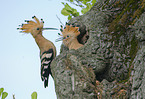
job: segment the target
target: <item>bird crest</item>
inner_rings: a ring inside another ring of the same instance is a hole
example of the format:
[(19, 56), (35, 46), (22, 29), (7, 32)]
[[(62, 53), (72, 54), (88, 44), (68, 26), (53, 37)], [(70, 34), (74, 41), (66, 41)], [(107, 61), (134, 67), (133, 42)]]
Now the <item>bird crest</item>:
[(76, 26), (72, 24), (66, 24), (66, 25), (63, 29), (63, 26), (61, 26), (61, 30), (60, 28), (62, 34), (59, 33), (59, 34), (61, 37), (55, 41), (59, 41), (62, 40), (64, 45), (70, 49), (68, 50), (72, 49), (76, 49), (75, 50), (83, 46), (83, 45), (79, 43), (77, 39), (78, 35), (80, 35), (79, 26), (78, 25)]
[(63, 40), (63, 41), (67, 40), (71, 40), (75, 38), (77, 38), (77, 37), (80, 33), (79, 29), (79, 25), (76, 26), (72, 24), (65, 24), (67, 25), (63, 28), (62, 24), (61, 26), (61, 30), (60, 28), (61, 34), (59, 32), (58, 35), (62, 36), (55, 41), (59, 41)]
[(39, 22), (39, 19), (35, 16), (32, 17), (33, 20), (25, 20), (26, 23), (21, 25), (18, 25), (21, 27), (16, 29), (21, 30), (23, 31), (19, 31), (25, 33), (30, 33), (34, 36), (38, 35), (40, 32), (42, 35), (42, 31), (45, 30), (59, 30), (55, 28), (43, 28), (44, 22), (42, 18)]
[(34, 31), (40, 31), (38, 30), (43, 29), (43, 26), (44, 22), (42, 18), (40, 22), (39, 19), (35, 16), (34, 16), (31, 18), (35, 20), (34, 21), (30, 20), (26, 20), (24, 21), (28, 23), (20, 25), (18, 25), (22, 27), (18, 28), (17, 29), (23, 30), (20, 32), (30, 33)]

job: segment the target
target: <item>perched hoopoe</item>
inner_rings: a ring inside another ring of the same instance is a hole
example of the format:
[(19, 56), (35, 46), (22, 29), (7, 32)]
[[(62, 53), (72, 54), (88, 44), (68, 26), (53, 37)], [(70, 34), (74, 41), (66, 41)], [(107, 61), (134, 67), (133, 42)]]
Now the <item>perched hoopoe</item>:
[(26, 33), (31, 33), (31, 34), (35, 40), (40, 50), (41, 67), (41, 78), (43, 82), (44, 80), (44, 87), (46, 88), (48, 85), (49, 74), (51, 74), (50, 65), (52, 61), (56, 55), (56, 49), (53, 43), (45, 38), (43, 37), (42, 32), (42, 31), (47, 29), (58, 30), (55, 28), (43, 28), (43, 26), (44, 22), (42, 18), (40, 23), (39, 19), (34, 16), (35, 17), (31, 17), (35, 20), (34, 21), (30, 20), (26, 20), (24, 21), (28, 23), (24, 24), (23, 25), (22, 23), (21, 28), (17, 28), (23, 31), (20, 31)]
[(78, 26), (70, 25), (71, 24), (66, 24), (66, 25), (63, 30), (63, 26), (61, 26), (61, 29), (60, 29), (62, 33), (62, 35), (60, 34), (58, 35), (63, 36), (55, 41), (63, 40), (63, 44), (67, 47), (68, 47), (70, 51), (70, 49), (75, 49), (75, 50), (83, 46), (83, 45), (78, 42), (77, 38), (80, 33), (79, 28)]

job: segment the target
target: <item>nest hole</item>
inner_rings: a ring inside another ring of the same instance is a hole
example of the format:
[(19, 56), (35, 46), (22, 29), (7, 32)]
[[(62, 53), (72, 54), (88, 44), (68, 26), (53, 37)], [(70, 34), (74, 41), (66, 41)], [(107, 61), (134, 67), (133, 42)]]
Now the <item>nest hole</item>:
[(86, 26), (84, 25), (80, 25), (79, 28), (80, 34), (77, 38), (78, 42), (84, 45), (87, 41), (89, 38), (88, 31), (87, 33)]

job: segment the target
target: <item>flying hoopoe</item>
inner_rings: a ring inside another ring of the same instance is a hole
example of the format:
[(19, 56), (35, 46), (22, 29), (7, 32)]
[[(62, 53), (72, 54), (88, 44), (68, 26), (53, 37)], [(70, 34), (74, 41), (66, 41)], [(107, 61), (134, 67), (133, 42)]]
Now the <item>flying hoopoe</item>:
[(34, 19), (34, 21), (30, 20), (26, 20), (24, 21), (28, 23), (20, 25), (22, 27), (16, 29), (22, 30), (21, 32), (27, 33), (31, 33), (31, 34), (35, 40), (35, 41), (37, 44), (40, 50), (41, 67), (41, 78), (43, 82), (44, 80), (44, 86), (45, 88), (48, 87), (48, 83), (49, 75), (50, 73), (52, 77), (50, 66), (50, 65), (52, 61), (56, 55), (56, 48), (53, 43), (45, 38), (44, 37), (42, 34), (42, 31), (45, 30), (49, 29), (56, 30), (58, 29), (54, 28), (43, 28), (43, 27), (44, 22), (42, 18), (40, 22), (38, 18), (35, 17), (37, 16), (33, 16), (32, 19)]
[(63, 37), (57, 39), (56, 41), (58, 41), (63, 40), (63, 44), (67, 47), (68, 47), (70, 51), (70, 49), (75, 49), (75, 50), (83, 46), (83, 44), (80, 44), (77, 39), (78, 35), (80, 35), (79, 27), (77, 26), (72, 25), (68, 24), (66, 24), (66, 25), (63, 29), (63, 26), (61, 26), (61, 29), (60, 29), (62, 33), (63, 34), (58, 34)]

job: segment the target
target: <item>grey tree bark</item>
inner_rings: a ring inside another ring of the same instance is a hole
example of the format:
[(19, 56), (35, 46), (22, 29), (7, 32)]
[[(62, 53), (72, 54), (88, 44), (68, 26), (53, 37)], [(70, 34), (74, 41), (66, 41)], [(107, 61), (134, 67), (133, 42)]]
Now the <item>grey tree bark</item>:
[(55, 89), (58, 99), (143, 99), (145, 96), (145, 35), (145, 0), (98, 0), (96, 4), (92, 8), (91, 10), (82, 16), (76, 17), (69, 21), (69, 23), (79, 24), (82, 31), (87, 31), (89, 38), (83, 47), (82, 47), (77, 50), (68, 50), (62, 43), (61, 53), (53, 61), (51, 65), (52, 74), (54, 78), (55, 85)]

